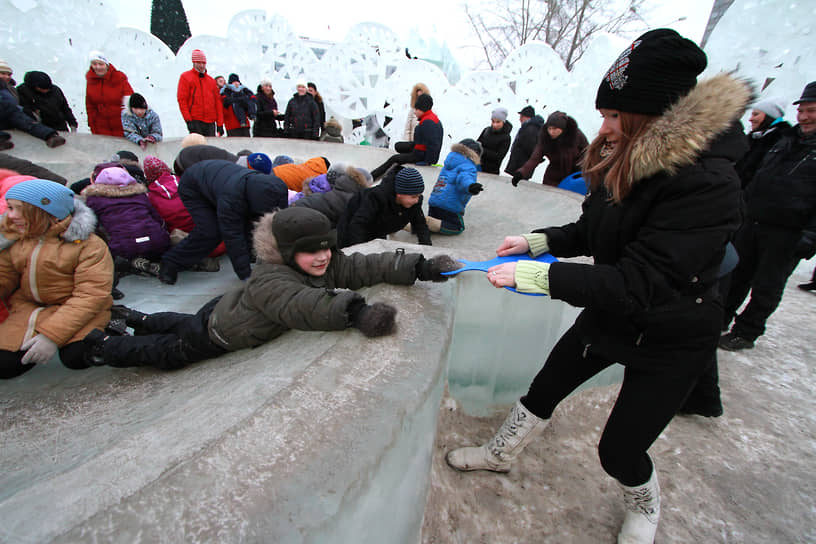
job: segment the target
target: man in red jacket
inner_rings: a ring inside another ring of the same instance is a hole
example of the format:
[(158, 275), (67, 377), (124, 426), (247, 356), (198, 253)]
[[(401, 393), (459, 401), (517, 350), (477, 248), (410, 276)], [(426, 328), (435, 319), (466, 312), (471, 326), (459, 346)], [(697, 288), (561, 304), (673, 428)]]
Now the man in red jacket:
[(206, 136), (215, 136), (216, 125), (219, 127), (223, 125), (223, 108), (218, 88), (213, 78), (206, 73), (206, 57), (201, 50), (195, 49), (192, 53), (192, 69), (181, 74), (177, 91), (177, 98), (180, 110), (190, 133), (196, 133)]

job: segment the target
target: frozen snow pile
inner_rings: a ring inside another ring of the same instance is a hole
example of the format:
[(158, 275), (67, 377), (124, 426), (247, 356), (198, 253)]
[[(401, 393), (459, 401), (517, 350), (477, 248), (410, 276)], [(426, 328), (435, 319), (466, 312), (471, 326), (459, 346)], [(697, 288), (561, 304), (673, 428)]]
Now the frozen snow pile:
[[(186, 132), (175, 98), (179, 73), (191, 68), (190, 52), (198, 47), (206, 53), (211, 76), (237, 73), (247, 86), (254, 89), (262, 78), (271, 78), (282, 110), (294, 90), (294, 80), (303, 77), (316, 83), (326, 101), (328, 113), (342, 120), (347, 142), (358, 143), (364, 136), (362, 129), (351, 132), (351, 119), (375, 115), (381, 126), (391, 119), (385, 130), (392, 143), (400, 140), (409, 108), (409, 89), (419, 80), (428, 85), (435, 100), (434, 108), (445, 126), (446, 146), (465, 137), (476, 137), (489, 122), (490, 112), (499, 105), (508, 108), (517, 130), (516, 111), (530, 103), (544, 116), (557, 109), (571, 113), (590, 138), (601, 124), (594, 110), (594, 96), (601, 76), (629, 40), (607, 35), (599, 35), (571, 73), (566, 71), (557, 55), (545, 43), (529, 43), (514, 51), (498, 71), (472, 71), (460, 74), (448, 54), (443, 69), (426, 61), (409, 59), (404, 55), (405, 46), (419, 47), (418, 43), (403, 43), (391, 29), (375, 23), (361, 23), (350, 29), (345, 40), (330, 47), (320, 58), (295, 33), (285, 17), (260, 10), (242, 11), (232, 17), (226, 36), (198, 35), (187, 41), (176, 56), (152, 34), (118, 25), (114, 11), (98, 0), (77, 0), (61, 4), (35, 0), (36, 7), (23, 11), (6, 0), (0, 0), (2, 44), (0, 56), (11, 64), (19, 82), (27, 70), (44, 70), (63, 88), (83, 127), (85, 115), (83, 102), (88, 51), (102, 49), (115, 66), (128, 75), (132, 85), (160, 115), (167, 137), (183, 136)], [(708, 43), (709, 73), (734, 69), (759, 83), (774, 78), (763, 96), (777, 96), (789, 105), (809, 80), (815, 79), (813, 33), (816, 3), (801, 4), (771, 0), (736, 0), (719, 24)], [(422, 44), (429, 49), (444, 49), (436, 44)], [(450, 73), (457, 84), (452, 85), (444, 73)], [(788, 118), (792, 120), (794, 108), (788, 108)]]

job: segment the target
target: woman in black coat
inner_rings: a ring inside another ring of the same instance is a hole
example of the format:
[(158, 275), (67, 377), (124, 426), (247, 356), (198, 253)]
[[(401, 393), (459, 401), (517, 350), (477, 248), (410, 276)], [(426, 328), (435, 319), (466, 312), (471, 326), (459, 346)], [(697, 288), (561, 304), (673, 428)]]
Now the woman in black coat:
[(508, 111), (504, 108), (498, 108), (491, 113), (491, 126), (485, 128), (477, 139), (482, 145), (482, 153), (480, 158), (481, 166), (481, 170), (486, 173), (496, 174), (500, 174), (500, 166), (510, 147), (511, 141), (510, 134), (512, 130), (512, 125), (507, 119)]
[(319, 139), (321, 125), (319, 108), (313, 97), (307, 91), (307, 85), (305, 81), (301, 80), (297, 82), (297, 91), (289, 101), (285, 111), (285, 135), (289, 138), (314, 139), (315, 140)]
[(579, 220), (561, 227), (541, 229), (530, 235), (507, 237), (496, 252), (500, 255), (553, 253), (556, 257), (593, 256), (594, 264), (524, 261), (489, 268), (488, 278), (495, 287), (513, 286), (520, 291), (542, 293), (584, 309), (572, 327), (561, 337), (526, 394), (515, 406), (495, 437), (482, 447), (461, 448), (448, 453), (448, 463), (459, 470), (509, 471), (514, 457), (546, 426), (556, 406), (580, 384), (616, 362), (625, 365), (623, 383), (598, 445), (601, 466), (622, 486), (627, 512), (617, 542), (653, 543), (661, 506), (655, 466), (646, 452), (682, 405), (698, 378), (714, 360), (722, 321), (722, 306), (717, 287), (718, 272), (728, 240), (739, 224), (739, 181), (732, 165), (744, 150), (744, 138), (738, 120), (751, 97), (751, 86), (724, 73), (697, 85), (696, 77), (707, 66), (704, 52), (672, 30), (658, 29), (644, 34), (617, 59), (600, 84), (595, 104), (604, 119), (598, 136), (588, 148), (583, 170), (591, 186)]
[(263, 80), (258, 86), (256, 94), (257, 108), (256, 119), (253, 125), (253, 137), (274, 137), (281, 136), (281, 132), (278, 128), (277, 124), (280, 114), (272, 85), (271, 81), (267, 80)]

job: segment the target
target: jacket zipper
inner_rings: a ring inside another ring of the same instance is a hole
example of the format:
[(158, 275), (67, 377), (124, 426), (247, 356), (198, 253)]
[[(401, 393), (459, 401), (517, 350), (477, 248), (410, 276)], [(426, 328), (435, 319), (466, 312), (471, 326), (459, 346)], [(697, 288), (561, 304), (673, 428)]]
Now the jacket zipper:
[(37, 281), (37, 262), (39, 255), (39, 253), (45, 241), (41, 238), (32, 252), (30, 259), (29, 280), (31, 292), (33, 297), (38, 303), (43, 303), (39, 295)]

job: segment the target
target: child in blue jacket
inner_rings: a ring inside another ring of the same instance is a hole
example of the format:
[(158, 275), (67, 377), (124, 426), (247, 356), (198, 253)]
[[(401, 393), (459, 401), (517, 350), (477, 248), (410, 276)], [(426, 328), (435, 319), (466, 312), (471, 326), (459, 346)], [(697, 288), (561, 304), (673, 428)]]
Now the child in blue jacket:
[(450, 235), (460, 234), (465, 228), (463, 217), (465, 208), (472, 196), (482, 191), (483, 187), (477, 180), (478, 167), (482, 150), (481, 143), (469, 138), (451, 146), (451, 150), (445, 159), (443, 168), (440, 173), (429, 200), (429, 208), (427, 218), (427, 223), (430, 231)]

